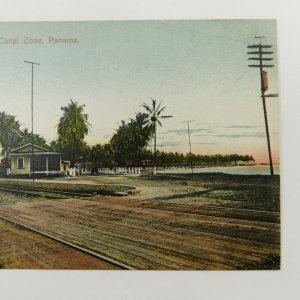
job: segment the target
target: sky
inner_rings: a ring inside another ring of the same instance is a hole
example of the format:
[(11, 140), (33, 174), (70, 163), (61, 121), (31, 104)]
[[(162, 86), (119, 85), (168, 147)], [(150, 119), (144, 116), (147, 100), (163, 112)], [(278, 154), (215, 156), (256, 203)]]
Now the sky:
[[(85, 105), (85, 110), (92, 126), (86, 140), (89, 145), (108, 142), (123, 119), (127, 121), (139, 111), (143, 111), (142, 104), (151, 102), (151, 98), (161, 101), (166, 108), (165, 113), (174, 117), (163, 120), (163, 127), (158, 129), (157, 136), (158, 149), (165, 151), (189, 152), (187, 125), (184, 121), (191, 120), (190, 125), (192, 152), (198, 154), (248, 154), (253, 156), (257, 162), (268, 162), (267, 145), (262, 104), (260, 93), (259, 69), (248, 67), (247, 45), (259, 42), (253, 36), (264, 36), (263, 43), (273, 45), (272, 49), (275, 67), (268, 69), (269, 85), (269, 93), (279, 93), (276, 35), (276, 20), (191, 20), (189, 21), (132, 21), (0, 23), (0, 43), (1, 75), (0, 87), (1, 91), (0, 110), (16, 116), (24, 128), (31, 128), (31, 66), (23, 60), (38, 62), (40, 66), (34, 66), (34, 132), (43, 136), (48, 143), (56, 138), (56, 126), (62, 113), (61, 107), (66, 106), (71, 99)], [(266, 98), (273, 160), (279, 162), (280, 123), (279, 98)], [(49, 43), (49, 37), (78, 39), (78, 43), (60, 44)], [(42, 39), (42, 44), (25, 44), (28, 39)], [(5, 39), (17, 39), (17, 44), (5, 44)]]

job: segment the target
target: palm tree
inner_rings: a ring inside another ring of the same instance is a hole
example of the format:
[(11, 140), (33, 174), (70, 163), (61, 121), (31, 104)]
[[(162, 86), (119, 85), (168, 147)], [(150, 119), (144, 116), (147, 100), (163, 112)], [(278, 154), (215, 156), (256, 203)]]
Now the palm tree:
[[(19, 135), (19, 141), (20, 145), (18, 146), (24, 145), (30, 143), (32, 143), (32, 136), (31, 132), (29, 132), (28, 128), (23, 129), (25, 130), (20, 130)], [(46, 148), (50, 148), (49, 147), (46, 142), (46, 141), (43, 137), (38, 134), (33, 134), (33, 144), (36, 145)]]
[(110, 142), (111, 147), (114, 152), (115, 160), (120, 164), (124, 166), (129, 162), (132, 166), (136, 166), (138, 161), (140, 160), (140, 155), (142, 151), (148, 144), (151, 137), (152, 130), (148, 125), (147, 114), (143, 113), (137, 113), (134, 119), (130, 119), (130, 123), (125, 123), (125, 121), (121, 121), (121, 124), (114, 134)]
[(149, 126), (153, 129), (152, 130), (154, 137), (154, 156), (157, 150), (156, 147), (156, 142), (157, 128), (158, 124), (161, 128), (162, 126), (161, 119), (171, 118), (173, 116), (166, 115), (162, 115), (163, 111), (167, 108), (165, 106), (161, 107), (162, 102), (160, 102), (157, 106), (156, 100), (151, 98), (152, 102), (150, 106), (148, 104), (144, 103), (142, 106), (146, 111)]
[(152, 130), (148, 123), (148, 115), (144, 113), (137, 113), (135, 117), (135, 119), (129, 119), (131, 120), (129, 124), (129, 134), (131, 139), (131, 143), (132, 161), (134, 161), (136, 166), (136, 162), (140, 160), (140, 154), (145, 147), (147, 146), (151, 138)]
[(121, 124), (119, 127), (113, 135), (109, 143), (114, 154), (114, 159), (121, 165), (126, 165), (126, 161), (128, 160), (129, 147), (130, 139), (129, 135), (128, 124), (126, 124), (122, 119)]
[(67, 106), (60, 108), (63, 112), (63, 116), (60, 118), (58, 126), (58, 141), (61, 145), (69, 150), (70, 154), (70, 166), (74, 167), (78, 150), (82, 144), (84, 138), (87, 134), (89, 130), (90, 125), (87, 120), (87, 114), (83, 114), (85, 105), (80, 105), (72, 100), (70, 102)]

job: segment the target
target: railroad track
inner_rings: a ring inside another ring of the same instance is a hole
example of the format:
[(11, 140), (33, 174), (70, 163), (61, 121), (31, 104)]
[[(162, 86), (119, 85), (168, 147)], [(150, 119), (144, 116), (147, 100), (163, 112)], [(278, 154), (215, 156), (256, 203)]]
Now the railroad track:
[(28, 196), (36, 197), (41, 196), (45, 198), (56, 199), (64, 199), (72, 197), (76, 198), (89, 197), (94, 195), (113, 196), (117, 196), (119, 197), (126, 196), (134, 190), (136, 189), (127, 185), (128, 191), (120, 191), (116, 190), (116, 191), (108, 189), (102, 188), (97, 185), (94, 190), (92, 186), (87, 190), (82, 191), (76, 190), (59, 190), (49, 189), (42, 187), (35, 186), (35, 188), (23, 186), (4, 184), (0, 183), (0, 191), (13, 193), (16, 194), (24, 194)]
[(34, 197), (38, 197), (41, 196), (46, 198), (55, 199), (64, 199), (70, 197), (89, 197), (93, 195), (90, 193), (77, 192), (69, 191), (57, 191), (45, 189), (33, 189), (27, 188), (21, 187), (23, 188), (12, 186), (0, 186), (0, 191), (12, 193), (17, 194), (21, 194)]
[[(280, 224), (280, 212), (275, 212), (260, 210), (235, 208), (219, 206), (206, 206), (204, 205), (198, 206), (190, 204), (175, 203), (169, 202), (160, 202), (155, 199), (155, 203), (151, 204), (151, 209), (159, 209), (172, 211), (177, 212), (182, 212), (183, 209), (186, 213), (195, 214), (200, 214), (204, 215), (228, 218), (232, 218), (248, 220), (259, 221), (263, 222), (276, 223)], [(167, 203), (169, 207), (163, 207), (158, 203)]]
[(29, 226), (20, 223), (3, 216), (0, 216), (0, 220), (2, 220), (15, 226), (20, 227), (34, 233), (50, 239), (57, 242), (76, 250), (81, 252), (87, 255), (95, 258), (103, 262), (105, 262), (121, 270), (136, 270), (130, 266), (123, 263), (117, 261), (104, 255), (95, 252), (85, 248), (64, 240), (56, 237), (54, 236), (35, 229)]
[[(197, 206), (189, 204), (174, 203), (165, 201), (153, 200), (146, 200), (145, 203), (151, 204), (151, 209), (167, 209), (161, 207), (160, 203), (168, 203), (168, 210), (176, 211), (180, 212), (182, 208), (187, 209), (188, 213), (192, 213), (231, 218), (232, 217), (239, 219), (262, 221), (263, 222), (280, 223), (280, 213), (260, 210), (243, 209), (218, 206)], [(93, 196), (93, 192), (65, 191), (59, 191), (47, 189), (36, 189), (24, 187), (8, 186), (4, 186), (0, 185), (0, 191), (12, 193), (16, 194), (20, 194), (32, 197), (41, 197), (49, 199), (56, 199), (79, 198), (89, 197)], [(111, 195), (120, 196), (116, 193), (112, 193)]]

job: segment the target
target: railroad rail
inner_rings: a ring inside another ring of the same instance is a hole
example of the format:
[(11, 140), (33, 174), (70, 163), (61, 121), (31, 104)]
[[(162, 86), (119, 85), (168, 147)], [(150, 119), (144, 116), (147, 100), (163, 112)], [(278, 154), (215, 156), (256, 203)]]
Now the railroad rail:
[[(175, 203), (173, 202), (155, 199), (145, 199), (143, 204), (148, 203), (152, 209), (161, 209), (165, 210), (166, 208), (160, 206), (159, 204), (164, 203), (168, 203), (168, 210), (171, 210), (175, 212), (180, 212), (182, 208), (188, 209), (188, 213), (192, 213), (215, 216), (216, 217), (231, 218), (233, 217), (239, 219), (261, 221), (261, 222), (280, 223), (280, 212), (275, 212), (259, 210), (233, 208), (220, 206), (207, 206), (205, 205), (197, 206), (190, 204)], [(0, 191), (17, 194), (21, 194), (33, 197), (41, 197), (49, 199), (66, 199), (71, 197), (76, 198), (86, 198), (94, 196), (92, 192), (68, 191), (56, 191), (58, 190), (35, 188), (35, 189), (28, 187), (18, 187), (10, 185), (6, 186), (0, 185)], [(111, 195), (114, 196), (121, 196), (116, 192), (112, 192)], [(120, 193), (123, 194), (128, 194), (126, 193)]]
[(91, 256), (97, 259), (110, 264), (120, 269), (121, 270), (136, 270), (130, 266), (123, 263), (117, 261), (113, 259), (85, 248), (64, 240), (56, 237), (54, 236), (35, 229), (29, 226), (20, 223), (3, 216), (0, 216), (0, 220), (2, 220), (9, 223), (27, 230), (60, 243), (83, 253), (89, 256)]
[(107, 191), (97, 191), (97, 189), (94, 193), (91, 189), (91, 191), (71, 191), (73, 190), (68, 191), (64, 190), (65, 191), (51, 189), (39, 188), (22, 187), (11, 185), (5, 185), (5, 186), (0, 184), (0, 191), (12, 193), (17, 194), (23, 194), (29, 196), (36, 197), (41, 196), (45, 198), (56, 199), (65, 199), (71, 197), (77, 198), (88, 197), (94, 196), (95, 194), (99, 195), (112, 196), (127, 196), (129, 192)]
[(17, 194), (24, 194), (26, 195), (35, 197), (42, 196), (46, 198), (59, 199), (64, 199), (70, 197), (89, 197), (93, 195), (91, 193), (87, 193), (74, 191), (58, 191), (47, 189), (35, 189), (23, 187), (9, 186), (1, 186), (0, 184), (0, 191), (12, 193)]
[(162, 207), (152, 204), (151, 209), (160, 209), (164, 210), (168, 209), (170, 211), (178, 212), (182, 212), (181, 208), (184, 208), (187, 213), (194, 214), (199, 214), (218, 217), (228, 218), (232, 218), (265, 222), (272, 223), (276, 223), (280, 224), (280, 212), (275, 212), (260, 210), (249, 209), (239, 208), (235, 208), (219, 206), (199, 205), (176, 203), (164, 201), (159, 202), (158, 200), (154, 200), (155, 203), (167, 203), (169, 208)]

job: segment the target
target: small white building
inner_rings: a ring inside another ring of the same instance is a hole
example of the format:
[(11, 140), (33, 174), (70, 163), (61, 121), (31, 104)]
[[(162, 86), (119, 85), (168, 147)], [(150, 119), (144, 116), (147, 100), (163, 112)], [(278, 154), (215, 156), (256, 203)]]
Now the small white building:
[(34, 172), (36, 174), (43, 174), (47, 175), (52, 174), (60, 174), (62, 170), (61, 161), (61, 153), (52, 152), (42, 147), (33, 144), (33, 157), (32, 154), (32, 144), (27, 144), (11, 151), (8, 157), (10, 162), (10, 175), (30, 175)]

